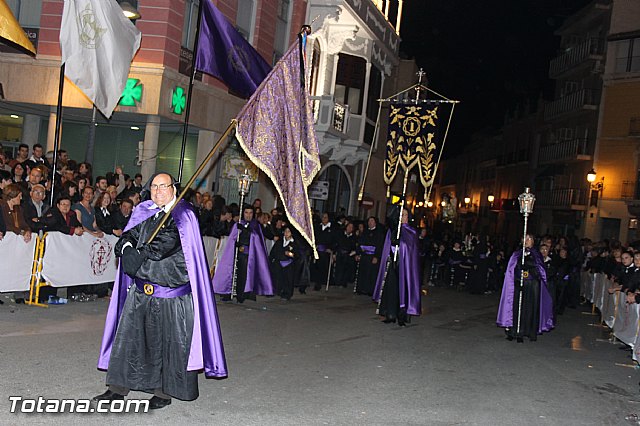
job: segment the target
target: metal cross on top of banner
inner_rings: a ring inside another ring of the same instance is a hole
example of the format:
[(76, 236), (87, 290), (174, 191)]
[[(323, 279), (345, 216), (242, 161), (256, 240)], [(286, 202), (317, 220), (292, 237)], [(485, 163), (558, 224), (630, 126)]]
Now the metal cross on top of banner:
[[(404, 180), (406, 181), (409, 173), (414, 167), (418, 166), (420, 181), (425, 190), (425, 200), (429, 199), (431, 191), (448, 133), (455, 106), (460, 101), (448, 99), (422, 83), (427, 74), (421, 68), (416, 74), (418, 78), (418, 83), (387, 98), (378, 99), (379, 105), (378, 117), (369, 155), (369, 161), (374, 146), (377, 139), (380, 122), (380, 113), (384, 103), (389, 103), (388, 135), (385, 145), (384, 180), (387, 185), (387, 197), (390, 197), (390, 187), (395, 179), (399, 168), (404, 171)], [(368, 160), (358, 198), (362, 199), (369, 164)], [(407, 95), (415, 89), (415, 98), (411, 99)], [(426, 98), (429, 94), (436, 95), (437, 99)], [(402, 199), (405, 197), (406, 185), (404, 185)]]

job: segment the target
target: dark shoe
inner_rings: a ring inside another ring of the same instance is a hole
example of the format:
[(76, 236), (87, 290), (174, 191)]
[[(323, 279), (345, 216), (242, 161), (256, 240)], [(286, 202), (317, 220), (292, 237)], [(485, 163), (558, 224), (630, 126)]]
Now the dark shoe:
[(300, 294), (306, 294), (306, 289), (302, 288), (300, 288), (299, 291)]
[(402, 327), (406, 326), (406, 322), (404, 320), (398, 319), (398, 324), (401, 328)]
[(153, 396), (149, 401), (149, 409), (160, 409), (166, 407), (166, 406), (171, 404), (171, 399), (167, 399), (161, 398), (157, 396)]
[(15, 301), (16, 304), (25, 304), (25, 299), (23, 298), (16, 298)]
[(388, 318), (388, 317), (383, 320), (383, 323), (394, 323), (396, 322), (396, 318)]
[(514, 339), (514, 337), (510, 335), (507, 335), (506, 338), (508, 341), (513, 341)]
[(228, 294), (225, 294), (221, 295), (221, 301), (224, 302), (230, 302), (231, 300), (231, 296)]
[(517, 343), (523, 343), (524, 341), (522, 337), (518, 337), (517, 339)]
[(92, 401), (96, 402), (99, 401), (105, 400), (109, 401), (118, 400), (124, 400), (126, 396), (119, 394), (115, 393), (108, 389), (108, 390), (103, 393), (92, 398)]

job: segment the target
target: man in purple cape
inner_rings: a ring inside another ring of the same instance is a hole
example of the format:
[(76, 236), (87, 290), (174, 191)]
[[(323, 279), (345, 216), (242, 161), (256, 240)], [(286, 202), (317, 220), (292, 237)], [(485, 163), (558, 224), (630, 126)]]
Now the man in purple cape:
[(151, 178), (143, 192), (150, 192), (151, 199), (138, 205), (115, 248), (117, 256), (121, 257), (106, 320), (98, 368), (107, 371), (106, 383), (109, 389), (104, 393), (95, 397), (94, 401), (121, 399), (132, 389), (155, 394), (150, 401), (150, 408), (161, 408), (171, 403), (171, 396), (185, 401), (198, 398), (197, 373), (203, 369), (206, 377), (223, 378), (228, 374), (215, 302), (197, 219), (192, 207), (184, 199), (178, 202), (162, 229), (150, 244), (145, 243), (162, 218), (176, 202), (176, 183), (170, 175), (161, 172)]
[[(246, 297), (255, 299), (255, 295), (274, 295), (273, 286), (267, 255), (267, 251), (264, 238), (260, 224), (253, 218), (254, 212), (252, 206), (244, 205), (242, 212), (242, 220), (232, 228), (213, 279), (213, 285), (216, 293), (223, 295), (223, 300), (230, 300), (231, 295), (235, 260), (237, 264), (236, 271), (236, 290), (237, 302), (242, 303)], [(236, 245), (238, 257), (234, 259)]]
[(393, 262), (393, 250), (395, 250), (395, 236), (398, 213), (394, 212), (396, 219), (390, 218), (391, 228), (387, 233), (380, 261), (380, 267), (373, 295), (373, 300), (379, 303), (379, 314), (385, 316), (384, 323), (397, 322), (401, 326), (410, 321), (410, 315), (417, 316), (421, 315), (421, 296), (420, 291), (421, 281), (419, 263), (419, 251), (417, 231), (408, 224), (409, 214), (408, 210), (403, 210), (397, 262)]
[[(543, 260), (539, 251), (533, 247), (534, 239), (532, 235), (527, 234), (525, 241), (525, 257), (524, 268), (522, 264), (522, 250), (516, 250), (512, 255), (507, 266), (497, 319), (497, 325), (506, 328), (507, 339), (512, 341), (515, 337), (518, 342), (523, 342), (523, 337), (528, 337), (530, 341), (535, 341), (538, 334), (549, 331), (554, 328), (553, 307), (552, 300), (547, 288), (547, 278)], [(518, 314), (520, 294), (522, 290), (522, 300), (520, 318), (520, 328), (518, 331)], [(523, 271), (524, 283), (521, 291), (520, 287), (521, 271)]]

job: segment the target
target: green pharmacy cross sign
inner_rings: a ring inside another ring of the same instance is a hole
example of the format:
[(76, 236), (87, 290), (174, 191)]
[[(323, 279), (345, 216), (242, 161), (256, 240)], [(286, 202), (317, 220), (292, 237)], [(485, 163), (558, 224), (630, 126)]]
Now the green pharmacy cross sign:
[(171, 111), (175, 114), (181, 115), (185, 108), (186, 104), (186, 97), (184, 89), (182, 87), (176, 86), (172, 92), (171, 103)]
[(141, 102), (143, 90), (143, 85), (141, 84), (139, 79), (132, 78), (128, 78), (121, 98), (118, 105), (125, 106), (135, 107), (137, 103)]

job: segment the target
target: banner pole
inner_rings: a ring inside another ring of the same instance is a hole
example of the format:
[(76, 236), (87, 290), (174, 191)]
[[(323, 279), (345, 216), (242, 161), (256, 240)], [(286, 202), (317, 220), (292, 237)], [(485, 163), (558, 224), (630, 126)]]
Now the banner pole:
[(147, 244), (151, 243), (155, 238), (160, 230), (168, 219), (172, 210), (177, 206), (179, 201), (184, 198), (185, 195), (195, 180), (203, 170), (209, 161), (218, 150), (222, 144), (222, 141), (228, 137), (232, 130), (236, 128), (237, 122), (234, 118), (225, 131), (214, 145), (209, 153), (184, 187), (174, 203), (166, 214), (164, 215), (147, 241)]
[(185, 118), (183, 126), (183, 133), (180, 157), (177, 181), (181, 182), (183, 174), (184, 163), (189, 123), (193, 87), (196, 70), (196, 61), (199, 39), (202, 14), (202, 5), (205, 0), (200, 0), (198, 10), (197, 22), (194, 43), (194, 47), (192, 61), (191, 65), (192, 69), (190, 76), (187, 97), (187, 101), (185, 109)]
[(52, 177), (50, 193), (50, 207), (53, 207), (54, 201), (55, 182), (57, 166), (57, 156), (60, 140), (60, 133), (62, 109), (62, 99), (64, 87), (65, 71), (65, 64), (63, 63), (60, 68), (60, 76), (57, 105), (56, 110), (56, 119), (54, 141), (52, 173)]

